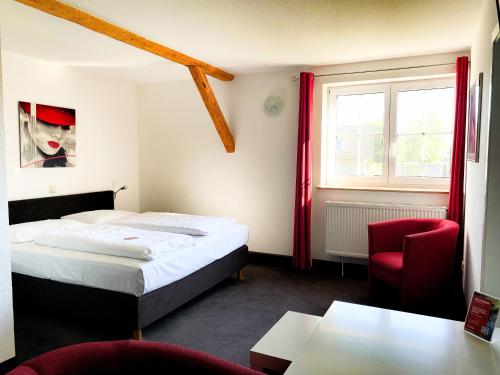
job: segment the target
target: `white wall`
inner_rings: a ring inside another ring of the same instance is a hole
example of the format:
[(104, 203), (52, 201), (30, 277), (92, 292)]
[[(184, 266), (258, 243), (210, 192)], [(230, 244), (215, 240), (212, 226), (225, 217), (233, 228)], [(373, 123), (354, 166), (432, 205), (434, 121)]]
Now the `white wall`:
[[(488, 153), (488, 142), (490, 130), (489, 121), (492, 50), (492, 32), (497, 22), (495, 5), (493, 1), (487, 1), (484, 6), (471, 49), (471, 81), (476, 80), (480, 71), (484, 73), (480, 141), (480, 154), (478, 163), (468, 161), (466, 168), (466, 187), (464, 239), (465, 243), (464, 256), (465, 263), (464, 282), (464, 289), (467, 300), (471, 298), (473, 291), (481, 289), (483, 262), (483, 255), (484, 221), (486, 205), (486, 173)], [(497, 168), (497, 163), (492, 164)]]
[[(498, 125), (500, 122), (500, 109), (498, 105), (500, 101), (500, 40), (497, 40), (493, 51), (493, 70), (491, 80), (491, 102), (497, 105), (490, 105), (491, 110), (489, 122), (489, 142), (488, 149), (486, 206), (484, 251), (483, 258), (483, 269), (482, 290), (489, 294), (500, 297), (500, 217), (500, 170), (497, 165), (500, 159), (500, 129)], [(494, 33), (498, 36), (498, 27)], [(497, 325), (500, 326), (499, 321)]]
[[(270, 74), (241, 75), (232, 83), (212, 82), (219, 101), (230, 125), (236, 142), (236, 153), (226, 154), (193, 81), (187, 81), (139, 86), (139, 95), (141, 209), (154, 209), (236, 217), (240, 222), (248, 224), (251, 229), (250, 249), (256, 251), (290, 255), (293, 224), (293, 210), (295, 177), (297, 98), (298, 84), (291, 80), (292, 72)], [(276, 88), (287, 91), (288, 101), (282, 114), (276, 118), (268, 117), (263, 110), (264, 99)]]
[[(120, 193), (116, 203), (118, 208), (139, 209), (137, 103), (136, 88), (133, 84), (110, 80), (73, 68), (51, 63), (44, 62), (18, 55), (4, 52), (2, 56), (4, 79), (3, 85), (4, 89), (5, 125), (8, 200), (48, 196), (50, 185), (56, 186), (56, 195), (113, 189), (113, 181), (115, 186), (128, 185), (128, 190)], [(26, 101), (72, 108), (76, 109), (77, 133), (77, 155), (75, 168), (27, 169), (19, 168), (18, 101)]]
[[(169, 210), (203, 214), (232, 216), (249, 225), (251, 230), (250, 250), (254, 251), (288, 255), (292, 253), (294, 197), (299, 83), (290, 79), (299, 72), (290, 71), (264, 74), (239, 75), (232, 83), (213, 82), (215, 91), (235, 136), (236, 153), (226, 154), (193, 82), (187, 81), (141, 85), (138, 90), (139, 108), (141, 210)], [(320, 110), (321, 96), (318, 92), (321, 84), (332, 79), (317, 78), (315, 83), (314, 170), (312, 225), (312, 257), (319, 259), (335, 259), (324, 254), (324, 201), (337, 200), (433, 205), (447, 205), (447, 194), (351, 191), (319, 189), (320, 124)], [(457, 55), (466, 53), (468, 52), (327, 67), (313, 70), (317, 73), (347, 70), (352, 71), (437, 63), (454, 63)], [(263, 102), (274, 90), (284, 90), (287, 94), (287, 103), (282, 115), (272, 118), (263, 113)], [(409, 74), (416, 75), (454, 72), (454, 65), (431, 71), (424, 69)], [(384, 78), (379, 74), (371, 78)]]
[(7, 232), (8, 218), (6, 183), (5, 151), (4, 124), (4, 116), (2, 96), (2, 74), (1, 69), (2, 65), (0, 59), (0, 363), (5, 361), (15, 356), (13, 316), (12, 301), (11, 273), (10, 252), (8, 245), (8, 230)]

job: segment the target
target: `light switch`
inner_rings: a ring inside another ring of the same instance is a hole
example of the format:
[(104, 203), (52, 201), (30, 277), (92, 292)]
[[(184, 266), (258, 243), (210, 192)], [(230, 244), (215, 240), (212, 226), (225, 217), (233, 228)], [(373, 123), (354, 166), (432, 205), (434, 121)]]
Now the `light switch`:
[(49, 193), (52, 194), (56, 193), (57, 190), (56, 187), (57, 186), (51, 185), (49, 187)]

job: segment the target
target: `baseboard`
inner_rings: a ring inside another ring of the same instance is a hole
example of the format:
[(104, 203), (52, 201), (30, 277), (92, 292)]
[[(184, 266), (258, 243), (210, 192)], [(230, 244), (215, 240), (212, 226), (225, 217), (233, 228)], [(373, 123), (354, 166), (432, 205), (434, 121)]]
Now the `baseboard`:
[[(249, 251), (249, 263), (262, 265), (284, 267), (292, 267), (292, 256), (255, 252)], [(326, 260), (312, 259), (312, 272), (319, 273), (326, 273), (334, 275), (342, 275), (342, 263), (334, 260), (330, 261)], [(353, 274), (362, 276), (367, 275), (367, 264), (344, 263), (344, 274), (354, 275)]]
[(0, 363), (0, 375), (1, 375), (5, 374), (13, 369), (17, 366), (17, 361), (15, 356), (5, 361)]
[(249, 251), (249, 263), (273, 266), (290, 267), (292, 266), (292, 256), (274, 254)]

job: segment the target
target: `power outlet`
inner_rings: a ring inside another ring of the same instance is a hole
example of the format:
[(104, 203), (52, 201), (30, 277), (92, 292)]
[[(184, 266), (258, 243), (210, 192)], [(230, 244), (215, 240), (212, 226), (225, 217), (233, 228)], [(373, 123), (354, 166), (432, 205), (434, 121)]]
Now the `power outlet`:
[(50, 185), (49, 188), (49, 193), (51, 194), (55, 194), (57, 191), (56, 186), (52, 185)]

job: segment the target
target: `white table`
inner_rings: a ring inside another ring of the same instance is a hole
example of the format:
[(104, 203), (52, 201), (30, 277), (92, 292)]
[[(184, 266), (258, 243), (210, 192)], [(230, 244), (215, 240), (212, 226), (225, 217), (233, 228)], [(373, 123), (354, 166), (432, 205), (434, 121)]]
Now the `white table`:
[(290, 375), (346, 375), (385, 375), (398, 374), (433, 375), (442, 374), (465, 375), (487, 375), (500, 374), (500, 343), (497, 331), (494, 343), (487, 343), (468, 334), (463, 331), (463, 322), (454, 321), (341, 302), (334, 302), (303, 347), (300, 354), (294, 359), (285, 374)]
[(269, 369), (279, 373), (284, 373), (287, 368), (290, 364), (297, 356), (305, 343), (320, 321), (322, 317), (317, 316), (288, 311), (262, 338), (250, 351), (250, 364), (252, 368), (258, 370)]

